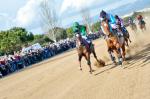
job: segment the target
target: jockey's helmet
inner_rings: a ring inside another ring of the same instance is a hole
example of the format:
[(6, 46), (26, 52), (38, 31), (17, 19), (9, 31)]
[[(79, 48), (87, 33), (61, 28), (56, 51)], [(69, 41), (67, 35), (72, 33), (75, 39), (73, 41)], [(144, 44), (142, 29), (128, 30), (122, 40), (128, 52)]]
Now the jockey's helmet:
[(117, 15), (115, 15), (115, 19), (119, 19), (119, 16)]
[(138, 15), (137, 18), (139, 20), (143, 19), (142, 15)]
[(103, 10), (100, 12), (100, 18), (106, 18), (107, 13)]
[(132, 20), (131, 16), (130, 18), (129, 16), (129, 20)]
[(78, 22), (74, 22), (73, 25), (74, 27), (78, 27), (79, 25), (79, 23)]

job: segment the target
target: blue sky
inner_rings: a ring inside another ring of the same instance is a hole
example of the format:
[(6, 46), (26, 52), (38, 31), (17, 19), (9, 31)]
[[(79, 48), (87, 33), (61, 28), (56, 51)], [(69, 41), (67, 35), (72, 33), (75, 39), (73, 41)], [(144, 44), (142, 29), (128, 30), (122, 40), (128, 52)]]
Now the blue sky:
[[(55, 2), (53, 6), (55, 6), (57, 11), (57, 13), (61, 21), (61, 26), (65, 27), (71, 24), (72, 22), (77, 21), (81, 21), (82, 19), (80, 14), (79, 11), (81, 8), (81, 7), (90, 9), (91, 18), (92, 17), (98, 17), (99, 12), (103, 9), (108, 11), (113, 12), (117, 14), (126, 13), (130, 13), (128, 12), (134, 11), (139, 8), (141, 9), (145, 7), (150, 7), (150, 0), (47, 0), (51, 2)], [(19, 26), (24, 27), (29, 31), (33, 32), (34, 34), (38, 34), (43, 32), (41, 28), (40, 15), (40, 5), (43, 0), (0, 0), (0, 30), (5, 30), (15, 26)], [(122, 9), (120, 12), (120, 8)], [(126, 8), (127, 6), (128, 8), (128, 9)]]

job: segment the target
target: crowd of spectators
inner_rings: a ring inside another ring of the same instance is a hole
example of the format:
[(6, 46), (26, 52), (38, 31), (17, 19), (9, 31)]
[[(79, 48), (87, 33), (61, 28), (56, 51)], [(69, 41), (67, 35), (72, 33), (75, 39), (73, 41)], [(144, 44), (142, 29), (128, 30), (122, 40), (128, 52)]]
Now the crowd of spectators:
[[(75, 48), (76, 47), (75, 40), (76, 39), (66, 39), (55, 43), (49, 44), (46, 46), (44, 46), (42, 50), (29, 50), (28, 52), (24, 53), (18, 52), (14, 52), (14, 54), (12, 55), (8, 55), (0, 56), (0, 78), (7, 75), (17, 71), (19, 70), (27, 67), (42, 61), (44, 60), (52, 57), (59, 54), (71, 49)], [(100, 35), (98, 34), (89, 34), (88, 37), (93, 40), (99, 38)]]

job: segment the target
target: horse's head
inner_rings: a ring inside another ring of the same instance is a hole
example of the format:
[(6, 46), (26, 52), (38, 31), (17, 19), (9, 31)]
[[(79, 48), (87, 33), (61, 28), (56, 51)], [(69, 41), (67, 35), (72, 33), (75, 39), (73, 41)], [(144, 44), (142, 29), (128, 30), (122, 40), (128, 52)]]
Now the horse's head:
[(76, 34), (76, 43), (78, 47), (79, 45), (80, 47), (81, 43), (82, 38), (80, 34)]
[(101, 26), (104, 34), (107, 35), (112, 35), (112, 34), (110, 30), (110, 26), (107, 19), (105, 19), (101, 22)]

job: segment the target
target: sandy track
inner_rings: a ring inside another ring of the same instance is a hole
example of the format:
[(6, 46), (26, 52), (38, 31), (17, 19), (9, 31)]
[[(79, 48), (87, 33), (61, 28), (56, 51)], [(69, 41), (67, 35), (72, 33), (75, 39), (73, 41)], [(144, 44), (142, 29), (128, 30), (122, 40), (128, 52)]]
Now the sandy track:
[[(92, 75), (88, 72), (89, 70), (88, 66), (86, 65), (86, 61), (83, 59), (82, 63), (83, 67), (83, 71), (79, 71), (78, 66), (76, 50), (71, 51), (48, 60), (28, 68), (20, 72), (13, 74), (2, 79), (0, 79), (0, 99), (150, 99), (150, 43), (149, 36), (150, 32), (146, 31), (147, 36), (146, 37), (141, 34), (136, 38), (141, 38), (132, 42), (131, 50), (130, 54), (131, 58), (129, 61), (130, 64), (125, 66), (125, 68), (119, 67), (121, 66), (114, 67), (110, 64), (111, 62), (107, 60), (107, 66), (102, 68), (97, 68), (93, 66), (94, 59), (92, 55), (92, 66), (96, 70)], [(107, 55), (105, 43), (104, 41), (99, 39), (100, 40), (95, 41), (96, 50), (98, 57), (102, 57), (103, 59), (108, 60)], [(132, 39), (134, 39), (134, 35), (132, 35)], [(135, 45), (135, 42), (139, 42)]]

